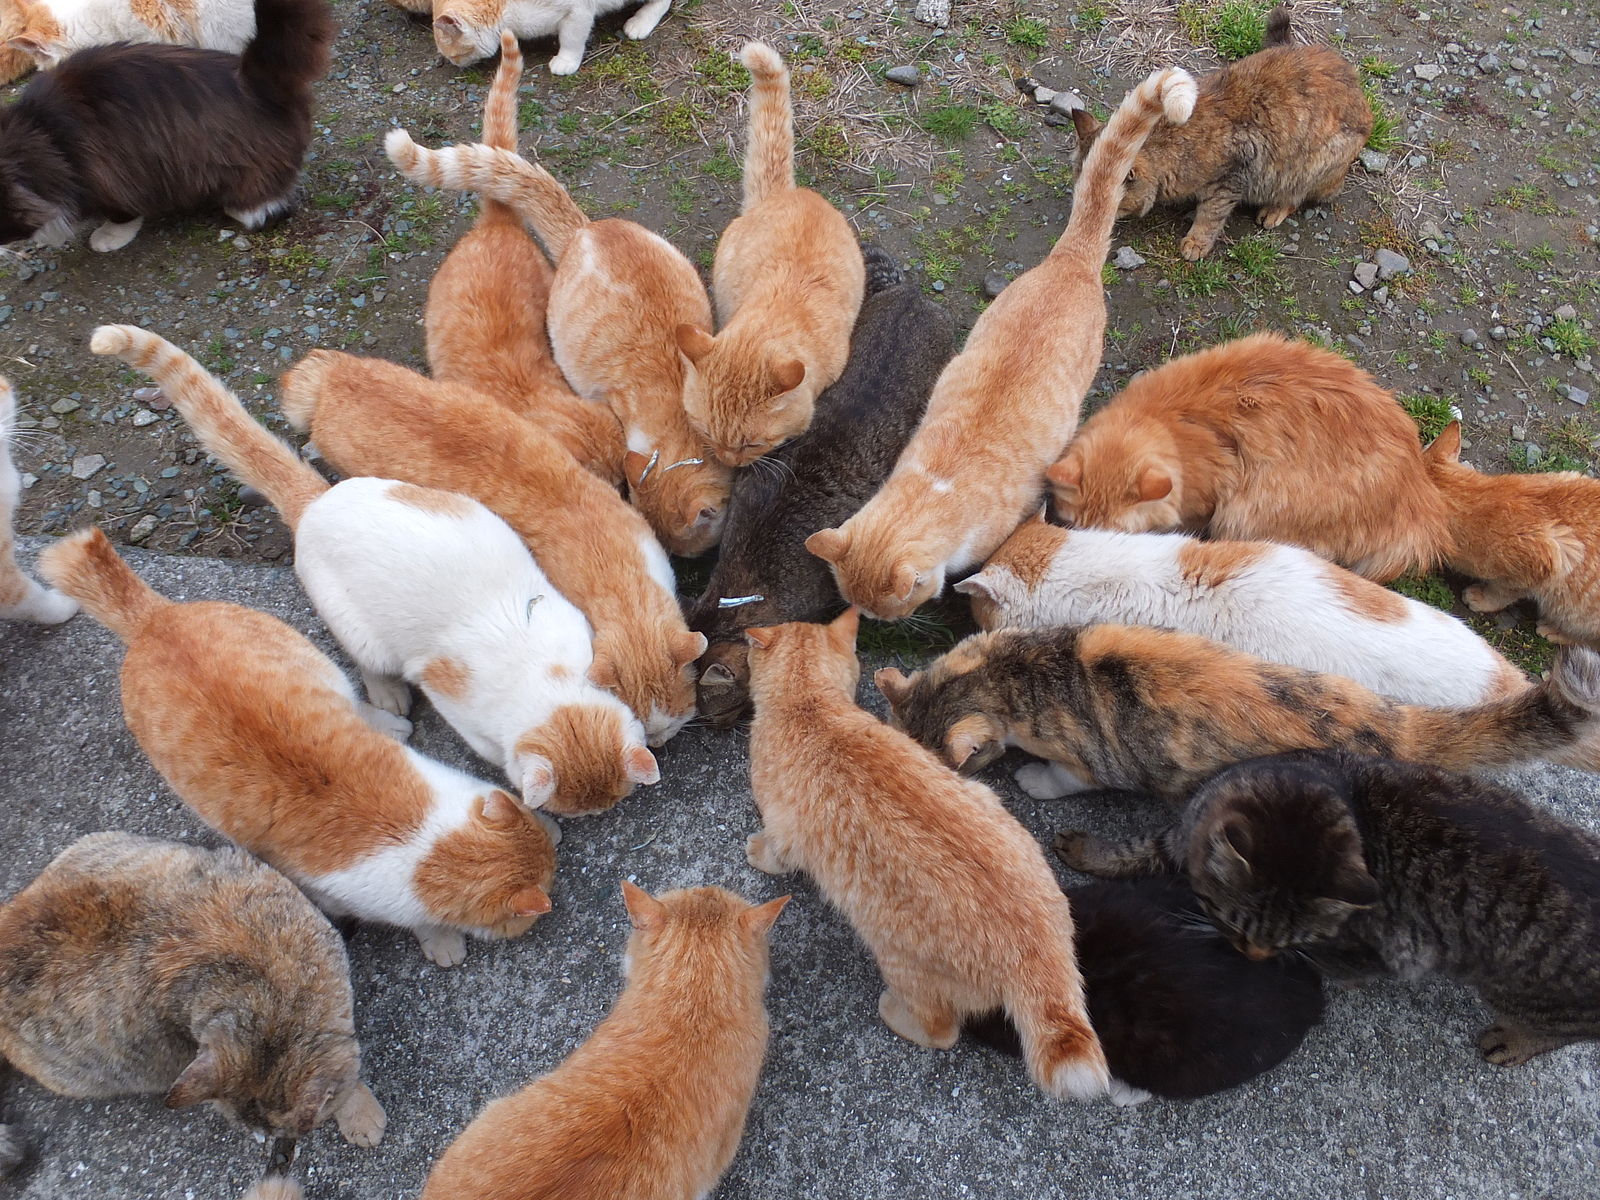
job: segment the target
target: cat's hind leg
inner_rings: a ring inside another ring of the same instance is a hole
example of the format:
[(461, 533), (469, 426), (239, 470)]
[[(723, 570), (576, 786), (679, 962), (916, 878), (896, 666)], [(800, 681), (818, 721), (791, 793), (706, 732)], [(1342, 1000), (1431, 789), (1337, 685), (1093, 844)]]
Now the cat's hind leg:
[(125, 247), (138, 235), (143, 223), (143, 217), (136, 216), (125, 222), (105, 222), (93, 231), (90, 237), (90, 245), (93, 250), (100, 252), (111, 252)]
[(408, 716), (412, 705), (411, 691), (404, 679), (397, 675), (367, 669), (361, 666), (360, 671), (369, 702), (372, 706), (401, 717)]
[(1257, 221), (1260, 226), (1265, 229), (1275, 228), (1295, 212), (1297, 205), (1291, 204), (1263, 206), (1258, 210)]
[(640, 40), (649, 36), (655, 29), (670, 7), (671, 0), (651, 0), (637, 11), (624, 25), (623, 29), (626, 36), (634, 40)]
[(558, 54), (548, 63), (551, 73), (557, 75), (571, 75), (579, 69), (584, 51), (592, 31), (594, 19), (593, 9), (586, 5), (575, 5), (558, 27), (557, 32), (559, 47)]
[(950, 1049), (959, 1037), (960, 1023), (953, 1007), (945, 1001), (919, 997), (909, 1000), (890, 987), (880, 995), (879, 1009), (881, 1018), (894, 1033), (907, 1040), (932, 1049)]
[(455, 967), (466, 959), (467, 948), (465, 935), (458, 930), (440, 926), (416, 926), (413, 931), (425, 956), (432, 962), (443, 967)]
[(1502, 611), (1523, 597), (1525, 592), (1494, 581), (1486, 581), (1466, 587), (1462, 594), (1464, 603), (1475, 612), (1492, 613)]
[(1031, 798), (1044, 800), (1057, 799), (1070, 794), (1092, 790), (1096, 785), (1059, 763), (1046, 761), (1024, 765), (1014, 772), (1014, 779), (1022, 790)]
[(1482, 1031), (1478, 1037), (1478, 1046), (1485, 1060), (1495, 1065), (1506, 1066), (1522, 1065), (1534, 1057), (1585, 1038), (1579, 1035), (1541, 1034), (1517, 1023), (1511, 1018), (1503, 1018)]
[(1136, 877), (1164, 874), (1171, 869), (1158, 837), (1141, 838), (1119, 844), (1106, 841), (1084, 831), (1068, 830), (1057, 834), (1053, 844), (1054, 851), (1066, 866), (1090, 876), (1113, 878)]
[(794, 870), (795, 866), (780, 852), (771, 836), (764, 831), (751, 835), (747, 841), (746, 852), (747, 861), (754, 868), (765, 873), (777, 875), (786, 874)]
[(386, 1128), (387, 1118), (384, 1109), (365, 1083), (358, 1080), (337, 1098), (332, 1112), (342, 1136), (353, 1145), (365, 1148), (376, 1147), (381, 1141)]
[(1180, 245), (1183, 259), (1193, 262), (1205, 257), (1212, 249), (1241, 197), (1237, 191), (1229, 187), (1217, 186), (1201, 195), (1189, 231)]

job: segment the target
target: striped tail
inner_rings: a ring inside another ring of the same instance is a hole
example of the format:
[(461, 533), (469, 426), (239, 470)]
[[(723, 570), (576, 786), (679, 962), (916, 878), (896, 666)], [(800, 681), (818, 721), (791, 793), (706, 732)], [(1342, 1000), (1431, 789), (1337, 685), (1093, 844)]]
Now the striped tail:
[(305, 508), (330, 487), (289, 445), (266, 430), (244, 408), (237, 398), (190, 356), (156, 334), (130, 325), (106, 325), (95, 329), (89, 348), (97, 355), (118, 357), (156, 382), (185, 419), (207, 452), (227, 466), (239, 479), (260, 491), (272, 502), (291, 529), (296, 527)]
[(1168, 68), (1154, 72), (1126, 96), (1094, 141), (1080, 171), (1067, 227), (1051, 253), (1075, 252), (1098, 266), (1109, 252), (1111, 234), (1126, 179), (1144, 142), (1162, 119), (1176, 126), (1186, 123), (1193, 110), (1197, 94), (1196, 82), (1184, 69)]
[[(483, 143), (493, 149), (516, 153), (518, 149), (518, 118), (517, 97), (523, 66), (523, 59), (518, 39), (509, 32), (501, 32), (501, 60), (485, 101), (482, 134)], [(478, 225), (509, 224), (518, 222), (517, 214), (510, 206), (489, 197), (483, 197)]]
[(39, 572), (61, 591), (79, 601), (83, 608), (127, 645), (147, 619), (174, 603), (154, 591), (125, 563), (98, 526), (74, 532), (47, 548), (39, 557)]
[(763, 42), (749, 42), (743, 48), (739, 57), (752, 76), (747, 146), (743, 176), (744, 198), (742, 212), (747, 212), (772, 193), (794, 188), (794, 141), (789, 72), (779, 54)]
[(302, 433), (310, 432), (313, 427), (318, 400), (324, 390), (326, 378), (336, 363), (335, 352), (320, 349), (312, 351), (281, 377), (279, 401), (280, 409), (293, 428)]

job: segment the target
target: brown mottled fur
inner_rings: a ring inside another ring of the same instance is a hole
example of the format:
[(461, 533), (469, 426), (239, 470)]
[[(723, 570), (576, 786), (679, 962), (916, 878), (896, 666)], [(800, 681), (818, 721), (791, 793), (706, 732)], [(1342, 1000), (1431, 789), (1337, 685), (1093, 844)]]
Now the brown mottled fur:
[(923, 1046), (946, 1050), (956, 1043), (963, 1017), (1004, 1007), (1022, 1034), (1029, 1071), (1038, 1086), (1055, 1097), (1091, 1098), (1106, 1092), (1110, 1083), (1103, 1054), (1087, 1017), (1074, 951), (1070, 908), (1036, 842), (985, 786), (956, 777), (920, 746), (859, 708), (853, 698), (860, 669), (854, 651), (859, 614), (852, 608), (828, 626), (797, 623), (746, 630), (755, 714), (750, 746), (752, 788), (763, 824), (746, 846), (750, 865), (773, 874), (803, 869), (845, 914), (875, 956), (885, 985), (879, 1012), (892, 1031)]
[(1414, 424), (1387, 389), (1339, 354), (1271, 333), (1259, 333), (1176, 359), (1137, 378), (1088, 422), (1049, 473), (1057, 513), (1066, 523), (1127, 531), (1203, 531), (1216, 539), (1278, 541), (1299, 545), (1379, 582), (1437, 563), (1448, 544), (1445, 506), (1423, 468)]
[(736, 1152), (767, 1048), (769, 1028), (763, 998), (768, 976), (767, 934), (789, 897), (752, 907), (724, 889), (707, 887), (668, 892), (656, 899), (625, 881), (622, 888), (633, 929), (625, 962), (627, 988), (593, 1034), (558, 1067), (515, 1094), (490, 1103), (442, 1155), (427, 1181), (422, 1200), (698, 1200), (709, 1195)]

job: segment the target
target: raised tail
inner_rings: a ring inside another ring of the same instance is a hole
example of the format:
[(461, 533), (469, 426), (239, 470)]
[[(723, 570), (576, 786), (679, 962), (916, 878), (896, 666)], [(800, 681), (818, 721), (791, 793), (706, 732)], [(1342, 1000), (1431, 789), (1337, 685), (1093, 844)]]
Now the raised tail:
[(1273, 9), (1267, 17), (1263, 44), (1264, 48), (1290, 45), (1293, 40), (1293, 27), (1291, 15), (1288, 9), (1280, 6)]
[(1167, 68), (1154, 72), (1130, 91), (1095, 138), (1078, 176), (1069, 223), (1051, 253), (1078, 252), (1098, 265), (1109, 252), (1110, 237), (1126, 179), (1144, 142), (1162, 119), (1176, 126), (1186, 123), (1192, 113), (1198, 90), (1190, 73), (1178, 68)]
[(747, 212), (771, 193), (794, 188), (794, 141), (789, 72), (780, 55), (771, 47), (761, 42), (750, 42), (743, 47), (739, 58), (752, 77), (747, 143), (743, 180), (744, 196), (742, 212)]
[(255, 0), (256, 36), (240, 55), (239, 74), (254, 93), (284, 107), (311, 109), (311, 85), (326, 75), (331, 62), (332, 46), (337, 28), (327, 0)]
[(514, 153), (481, 144), (464, 144), (432, 150), (417, 145), (405, 130), (392, 129), (385, 139), (385, 150), (399, 172), (414, 183), (455, 191), (472, 191), (509, 206), (533, 230), (554, 262), (560, 259), (575, 233), (590, 223), (563, 186), (544, 168)]
[[(494, 79), (485, 100), (482, 134), (483, 143), (493, 149), (516, 153), (518, 149), (518, 118), (517, 97), (523, 66), (523, 59), (519, 42), (513, 34), (503, 31), (501, 37), (501, 59)], [(478, 226), (519, 223), (517, 214), (510, 206), (487, 196), (482, 199)]]
[(335, 365), (337, 352), (319, 349), (310, 352), (297, 364), (280, 377), (279, 407), (292, 427), (302, 433), (311, 431), (319, 398), (324, 389), (327, 375)]
[(39, 572), (61, 591), (79, 601), (83, 608), (127, 644), (149, 617), (173, 603), (154, 591), (125, 563), (98, 526), (74, 532), (47, 548), (39, 557)]
[(240, 479), (267, 496), (291, 529), (296, 528), (304, 508), (330, 487), (288, 444), (271, 434), (249, 415), (234, 395), (187, 354), (159, 336), (131, 325), (109, 325), (96, 328), (89, 347), (97, 355), (115, 356), (149, 376), (183, 416), (206, 450), (225, 465)]

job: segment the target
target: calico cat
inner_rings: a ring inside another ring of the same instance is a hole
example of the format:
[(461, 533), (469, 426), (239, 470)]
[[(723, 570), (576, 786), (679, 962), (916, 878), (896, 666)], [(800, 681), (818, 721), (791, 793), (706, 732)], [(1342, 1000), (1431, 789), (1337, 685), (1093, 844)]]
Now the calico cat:
[[(576, 396), (553, 359), (545, 326), (551, 286), (551, 267), (509, 206), (485, 198), (477, 222), (444, 259), (430, 284), (424, 320), (430, 369), (435, 379), (468, 385), (545, 428), (573, 454), (580, 464), (614, 487), (623, 483), (624, 434), (611, 409)], [(504, 34), (500, 66), (486, 98), (483, 135), (488, 146), (514, 152), (517, 144), (517, 91), (523, 60), (515, 37)]]
[(9, 83), (35, 67), (51, 69), (76, 50), (118, 42), (161, 43), (187, 45), (240, 55), (255, 36), (254, 0), (90, 0), (85, 4), (66, 0), (7, 0), (4, 16), (0, 18), (0, 46), (10, 53), (0, 64), (0, 84)]
[[(638, 0), (389, 0), (407, 13), (432, 14), (434, 38), (440, 54), (454, 65), (463, 67), (493, 55), (504, 31), (524, 41), (554, 36), (558, 39), (558, 54), (548, 63), (552, 75), (568, 75), (577, 72), (596, 17), (624, 8)], [(627, 37), (636, 40), (647, 39), (670, 8), (671, 0), (646, 0), (622, 27)]]
[(1286, 750), (1338, 746), (1456, 769), (1505, 766), (1565, 749), (1600, 732), (1600, 654), (1572, 646), (1559, 653), (1547, 683), (1470, 708), (1435, 708), (1398, 704), (1342, 677), (1273, 664), (1192, 634), (1118, 624), (1040, 630), (1008, 630), (973, 635), (912, 677), (890, 667), (877, 672), (876, 682), (890, 703), (895, 724), (956, 768), (975, 771), (1014, 745), (1049, 761), (1018, 770), (1017, 781), (1034, 798), (1047, 799), (1091, 788), (1132, 789), (1179, 800), (1208, 774), (1230, 763)]
[(344, 474), (387, 477), (476, 498), (520, 535), (559, 593), (577, 605), (595, 630), (589, 680), (616, 693), (638, 716), (653, 747), (668, 741), (694, 715), (694, 662), (705, 649), (705, 638), (688, 630), (679, 609), (672, 566), (642, 517), (534, 425), (512, 419), (500, 405), (465, 387), (431, 381), (394, 364), (319, 349), (282, 377), (281, 405), (293, 426), (311, 431), (320, 452)]
[(1292, 952), (1336, 981), (1353, 982), (1386, 975), (1413, 978), (1435, 972), (1473, 985), (1497, 1019), (1476, 1040), (1487, 1061), (1508, 1067), (1577, 1040), (1600, 1040), (1600, 838), (1561, 822), (1497, 783), (1422, 766), (1339, 752), (1302, 752), (1243, 762), (1216, 775), (1197, 788), (1176, 824), (1155, 837), (1115, 846), (1078, 832), (1060, 835), (1057, 848), (1069, 865), (1096, 874), (1183, 873), (1216, 925), (1252, 959)]
[(749, 714), (748, 646), (742, 635), (747, 627), (795, 621), (828, 621), (845, 607), (828, 566), (805, 550), (805, 537), (854, 513), (882, 484), (921, 417), (936, 376), (955, 352), (954, 324), (943, 308), (930, 302), (883, 250), (865, 245), (866, 295), (852, 336), (849, 360), (840, 379), (818, 396), (815, 419), (806, 436), (773, 452), (737, 476), (718, 559), (703, 594), (690, 610), (689, 627), (705, 634), (710, 644), (701, 659), (697, 706), (703, 719), (726, 727)]
[(1423, 467), (1415, 424), (1386, 389), (1340, 354), (1272, 333), (1258, 333), (1171, 361), (1134, 379), (1111, 403), (1091, 417), (1049, 473), (1057, 515), (1068, 524), (1134, 532), (1180, 530), (1224, 540), (1279, 541), (1305, 547), (1379, 583), (1436, 564), (1449, 541), (1444, 503)]
[(465, 959), (465, 932), (489, 938), (518, 937), (552, 906), (547, 893), (554, 874), (554, 825), (501, 790), (403, 746), (380, 731), (408, 733), (409, 723), (359, 702), (339, 667), (301, 635), (273, 617), (227, 603), (175, 603), (155, 593), (120, 558), (102, 532), (91, 526), (52, 545), (41, 558), (41, 571), (128, 646), (120, 678), (125, 721), (152, 764), (203, 821), (287, 875), (327, 912), (410, 928), (431, 961), (450, 967)]
[(101, 220), (89, 243), (97, 251), (119, 250), (135, 237), (145, 219), (219, 206), (248, 229), (256, 229), (295, 206), (299, 168), (311, 135), (312, 85), (327, 72), (335, 25), (325, 0), (256, 0), (257, 37), (238, 55), (179, 46), (117, 44), (78, 51), (28, 84), (17, 102), (0, 110), (0, 245), (30, 237), (52, 246), (64, 245), (80, 220)]
[(361, 670), (371, 704), (402, 717), (410, 710), (409, 682), (422, 688), (438, 711), (480, 755), (504, 769), (528, 806), (567, 815), (602, 811), (659, 774), (639, 722), (620, 700), (586, 680), (592, 659), (591, 632), (581, 613), (552, 587), (513, 530), (486, 508), (464, 496), (381, 479), (350, 478), (332, 488), (293, 451), (252, 419), (235, 397), (193, 359), (163, 339), (133, 326), (101, 326), (90, 341), (93, 353), (116, 356), (149, 376), (184, 417), (205, 449), (272, 501), (295, 534), (295, 570), (316, 609)]
[(77, 602), (59, 592), (43, 587), (24, 573), (16, 562), (14, 551), (14, 520), (21, 493), (21, 478), (11, 457), (11, 449), (16, 427), (16, 395), (7, 379), (0, 378), (0, 619), (23, 619), (45, 624), (60, 624), (78, 612)]
[(815, 397), (838, 378), (848, 358), (849, 337), (864, 294), (864, 264), (849, 222), (818, 193), (795, 185), (793, 120), (788, 69), (776, 51), (761, 42), (749, 42), (739, 55), (752, 80), (741, 214), (728, 225), (719, 242), (711, 271), (720, 330), (714, 337), (707, 323), (684, 322), (675, 332), (686, 365), (683, 401), (690, 423), (719, 460), (730, 466), (743, 466), (805, 432), (812, 420)]
[(946, 1050), (955, 1044), (963, 1017), (1002, 1007), (1021, 1031), (1029, 1074), (1053, 1098), (1091, 1099), (1108, 1092), (1121, 1102), (1142, 1100), (1112, 1079), (1084, 1007), (1070, 908), (1037, 844), (988, 788), (947, 771), (931, 754), (855, 705), (857, 610), (850, 609), (828, 626), (796, 623), (747, 630), (755, 718), (750, 742), (751, 786), (763, 825), (747, 842), (747, 860), (757, 870), (777, 874), (803, 869), (850, 922), (875, 957), (885, 984), (878, 1013), (893, 1032), (922, 1046)]
[[(1242, 1084), (1273, 1068), (1293, 1053), (1323, 1014), (1321, 976), (1298, 959), (1286, 955), (1264, 963), (1241, 956), (1209, 923), (1188, 886), (1173, 878), (1117, 883), (1101, 882), (1066, 888), (1075, 924), (1075, 944), (1090, 1016), (1113, 1076), (1131, 1089), (1171, 1099), (1195, 1099)], [(1022, 1051), (1015, 1027), (999, 1012), (966, 1022), (963, 1032), (1013, 1057)]]
[(1101, 280), (1119, 188), (1138, 147), (1158, 123), (1185, 121), (1194, 100), (1194, 82), (1184, 71), (1171, 69), (1153, 74), (1126, 96), (1084, 167), (1066, 229), (1044, 262), (1015, 279), (979, 317), (963, 349), (941, 373), (921, 423), (884, 486), (860, 511), (838, 527), (822, 529), (807, 539), (807, 549), (831, 565), (843, 596), (871, 616), (897, 620), (942, 592), (947, 574), (981, 564), (1038, 503), (1046, 468), (1065, 446), (1077, 424), (1079, 406), (1099, 367), (1105, 321), (1104, 287)]
[[(1373, 114), (1355, 68), (1327, 46), (1293, 46), (1289, 13), (1280, 7), (1269, 18), (1264, 49), (1200, 78), (1193, 117), (1185, 126), (1155, 131), (1134, 161), (1117, 216), (1143, 215), (1157, 205), (1197, 204), (1193, 221), (1180, 247), (1184, 258), (1193, 262), (1208, 255), (1236, 206), (1256, 207), (1260, 226), (1274, 228), (1305, 202), (1324, 203), (1335, 197), (1372, 130)], [(1086, 108), (1073, 111), (1080, 163), (1103, 133), (1101, 125)]]
[[(209, 850), (117, 832), (100, 832), (80, 838), (54, 858), (35, 880), (0, 908), (0, 1071), (7, 1062), (56, 1093), (93, 1099), (159, 1091), (170, 1109), (208, 1102), (257, 1135), (298, 1139), (331, 1117), (351, 1144), (377, 1146), (387, 1121), (382, 1107), (361, 1079), (347, 958), (340, 936), (287, 879), (237, 849)], [(9, 1141), (16, 1159), (21, 1134), (0, 1124), (0, 1174)]]
[(1476, 612), (1498, 612), (1526, 597), (1537, 601), (1540, 618), (1538, 632), (1551, 641), (1600, 645), (1600, 482), (1578, 473), (1483, 475), (1460, 460), (1460, 422), (1450, 425), (1423, 453), (1426, 470), (1443, 500), (1448, 528), (1444, 557), (1451, 568), (1484, 581), (1466, 588), (1462, 598)]
[(709, 1195), (735, 1155), (766, 1053), (769, 1031), (763, 996), (768, 980), (768, 932), (789, 899), (788, 895), (755, 907), (719, 887), (674, 890), (655, 898), (625, 880), (621, 887), (633, 929), (623, 961), (627, 985), (609, 1015), (563, 1063), (519, 1092), (491, 1102), (440, 1157), (423, 1189), (423, 1200), (569, 1200), (583, 1197), (637, 1200), (698, 1200)]

